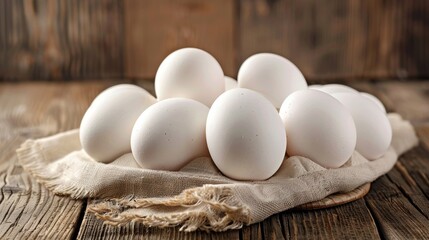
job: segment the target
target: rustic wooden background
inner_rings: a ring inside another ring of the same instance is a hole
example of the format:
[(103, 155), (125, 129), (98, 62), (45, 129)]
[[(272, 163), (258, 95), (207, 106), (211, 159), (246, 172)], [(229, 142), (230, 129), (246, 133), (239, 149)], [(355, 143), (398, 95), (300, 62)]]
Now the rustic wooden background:
[(227, 75), (235, 76), (240, 65), (247, 57), (257, 52), (269, 51), (281, 54), (295, 62), (309, 80), (335, 79), (339, 80), (368, 79), (412, 79), (429, 77), (429, 0), (339, 0), (335, 1), (301, 0), (94, 0), (0, 0), (0, 80), (14, 81), (25, 80), (74, 80), (97, 79), (153, 79), (157, 68), (164, 57), (177, 48), (192, 46), (207, 50), (218, 59)]

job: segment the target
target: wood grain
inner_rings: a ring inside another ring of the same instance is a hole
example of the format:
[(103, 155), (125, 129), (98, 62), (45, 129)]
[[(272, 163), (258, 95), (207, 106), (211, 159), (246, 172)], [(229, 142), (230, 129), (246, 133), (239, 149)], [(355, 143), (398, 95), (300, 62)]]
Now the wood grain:
[(371, 191), (365, 199), (374, 216), (383, 236), (389, 239), (404, 238), (404, 237), (421, 239), (429, 236), (426, 226), (429, 224), (429, 180), (429, 153), (425, 147), (426, 143), (424, 139), (427, 139), (425, 128), (429, 122), (429, 111), (426, 112), (429, 101), (429, 85), (424, 82), (413, 82), (407, 83), (393, 81), (395, 82), (361, 83), (356, 83), (352, 85), (362, 91), (370, 92), (379, 98), (386, 106), (388, 110), (394, 111), (399, 113), (405, 118), (413, 122), (416, 127), (418, 134), (423, 141), (419, 147), (415, 148), (401, 156), (393, 169), (386, 175), (375, 181), (373, 184), (374, 191)]
[(240, 62), (249, 56), (257, 52), (274, 52), (285, 56), (293, 61), (303, 72), (306, 77), (311, 80), (330, 79), (385, 78), (408, 78), (413, 76), (422, 77), (429, 75), (429, 65), (424, 56), (428, 56), (429, 50), (426, 43), (428, 38), (429, 6), (428, 1), (375, 1), (369, 0), (359, 1), (355, 0), (337, 1), (327, 4), (323, 2), (306, 0), (302, 1), (290, 0), (271, 1), (267, 0), (242, 0), (240, 9), (239, 36), (240, 43), (239, 56)]
[(260, 239), (289, 239), (289, 235), (287, 225), (285, 229), (283, 225), (282, 226), (281, 214), (275, 214), (262, 222), (253, 224), (249, 226), (244, 227), (241, 231), (241, 238), (239, 238), (243, 240)]
[(420, 147), (408, 151), (404, 156), (401, 156), (394, 169), (391, 170), (387, 175), (390, 181), (396, 185), (396, 186), (409, 201), (418, 210), (429, 220), (429, 203), (428, 205), (429, 197), (429, 181), (427, 181), (429, 174), (429, 152)]
[[(74, 238), (85, 239), (311, 239), (400, 239), (409, 238), (426, 239), (429, 235), (429, 160), (426, 142), (428, 131), (428, 112), (424, 110), (428, 103), (427, 86), (424, 82), (399, 82), (353, 83), (354, 87), (371, 93), (377, 96), (387, 105), (389, 110), (397, 111), (413, 121), (422, 140), (421, 145), (402, 156), (392, 171), (376, 180), (367, 196), (354, 202), (331, 208), (312, 211), (301, 211), (291, 210), (274, 215), (262, 222), (247, 226), (240, 230), (210, 234), (203, 232), (185, 233), (179, 232), (177, 228), (167, 229), (147, 228), (139, 224), (131, 223), (120, 228), (104, 225), (91, 214), (85, 212), (85, 202), (73, 200), (66, 197), (55, 196), (39, 185), (18, 166), (14, 150), (26, 138), (41, 137), (77, 127), (82, 115), (93, 98), (103, 89), (115, 83), (97, 82), (54, 84), (42, 83), (0, 84), (0, 239), (32, 239), (36, 238), (49, 239), (55, 238), (62, 239)], [(153, 83), (149, 81), (138, 81), (137, 84), (146, 88), (153, 93)], [(413, 106), (407, 109), (406, 104)]]
[(86, 212), (77, 238), (80, 239), (196, 239), (194, 240), (203, 239), (239, 239), (239, 230), (234, 230), (218, 233), (210, 233), (199, 231), (190, 233), (180, 232), (178, 228), (150, 228), (137, 223), (130, 223), (124, 226), (117, 227), (117, 226), (106, 225), (100, 220), (96, 218), (93, 214)]
[(235, 50), (234, 23), (235, 5), (233, 0), (219, 0), (215, 1), (207, 0), (147, 0), (143, 1), (137, 0), (126, 0), (124, 8), (125, 24), (125, 66), (126, 76), (132, 78), (153, 78), (160, 64), (164, 58), (174, 50), (185, 47), (195, 47), (204, 49), (213, 55), (220, 63), (226, 75), (235, 75)]
[(429, 122), (429, 82), (425, 81), (419, 82), (415, 82), (408, 84), (401, 82), (390, 82), (376, 85), (379, 90), (384, 93), (385, 97), (388, 101), (384, 103), (390, 108), (401, 114), (404, 118), (410, 120), (414, 125), (418, 125)]
[(310, 81), (336, 80), (381, 79), (389, 78), (406, 79), (429, 77), (428, 47), (429, 35), (429, 2), (424, 0), (406, 1), (388, 0), (384, 1), (362, 0), (346, 0), (327, 3), (308, 0), (180, 0), (100, 0), (92, 1), (76, 0), (2, 0), (0, 4), (0, 80), (40, 79), (44, 80), (91, 79), (108, 79), (126, 77), (134, 79), (154, 77), (157, 69), (163, 58), (176, 49), (190, 46), (202, 48), (213, 54), (220, 62), (226, 74), (235, 77), (242, 62), (251, 55), (258, 52), (274, 52), (285, 56), (293, 61)]
[(282, 214), (284, 224), (288, 225), (290, 237), (292, 239), (380, 239), (380, 237), (374, 220), (363, 199), (359, 199), (359, 200), (336, 207), (311, 211), (297, 211), (293, 210), (290, 214)]
[(339, 1), (329, 4), (325, 4), (315, 1), (304, 1), (282, 0), (276, 1), (254, 0), (241, 1), (239, 29), (240, 38), (239, 61), (242, 62), (248, 57), (259, 52), (273, 52), (284, 56), (288, 58), (297, 65), (307, 78), (316, 78), (345, 76), (350, 70), (346, 69), (349, 59), (345, 57), (346, 53), (346, 44), (350, 43), (345, 39), (348, 34), (348, 15), (345, 13), (347, 1)]
[(74, 238), (78, 230), (81, 214), (85, 207), (84, 201), (54, 195), (39, 184), (24, 171), (17, 161), (15, 150), (24, 139), (41, 137), (78, 127), (83, 113), (96, 93), (106, 86), (106, 83), (87, 84), (83, 86), (76, 84), (21, 84), (17, 85), (11, 84), (2, 84), (0, 88), (0, 201), (0, 239), (67, 239)]
[(65, 80), (69, 79), (108, 78), (121, 77), (123, 68), (122, 49), (122, 12), (121, 2), (113, 0), (80, 1), (64, 0), (60, 1), (50, 0), (5, 0), (0, 2), (0, 79), (12, 80), (33, 79), (48, 79)]
[(418, 239), (423, 239), (429, 237), (429, 229), (426, 227), (429, 226), (429, 219), (424, 216), (401, 192), (389, 179), (386, 175), (373, 182), (373, 187), (365, 199), (378, 226), (380, 231), (385, 238), (390, 239), (401, 239), (405, 238)]
[(167, 228), (163, 229), (153, 228), (147, 228), (140, 224), (132, 223), (119, 227), (105, 225), (91, 214), (87, 212), (85, 216), (77, 239), (116, 239), (120, 237), (122, 239), (228, 239), (240, 239), (244, 240), (257, 239), (344, 239), (345, 235), (349, 239), (379, 239), (376, 226), (363, 200), (358, 200), (354, 202), (333, 208), (311, 211), (289, 211), (274, 215), (270, 217), (262, 222), (246, 226), (240, 230), (229, 231), (221, 233), (209, 233), (199, 231), (188, 233), (179, 232), (177, 228)]
[(420, 141), (422, 145), (426, 148), (427, 151), (429, 151), (429, 122), (425, 124), (421, 124), (417, 126), (416, 125), (416, 130)]

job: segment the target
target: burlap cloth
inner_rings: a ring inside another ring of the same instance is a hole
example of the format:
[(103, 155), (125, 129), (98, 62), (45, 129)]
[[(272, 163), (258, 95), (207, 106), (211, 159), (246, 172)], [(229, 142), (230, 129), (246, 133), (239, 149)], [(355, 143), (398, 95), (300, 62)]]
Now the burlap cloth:
[(231, 180), (220, 173), (209, 158), (195, 159), (178, 172), (145, 170), (138, 167), (131, 154), (126, 154), (109, 164), (97, 163), (81, 150), (77, 129), (37, 140), (27, 140), (17, 151), (19, 160), (25, 170), (56, 194), (67, 195), (73, 198), (94, 198), (88, 208), (99, 218), (110, 224), (119, 225), (133, 221), (141, 222), (147, 226), (165, 227), (170, 226), (181, 226), (181, 230), (192, 231), (197, 229), (220, 231), (240, 228), (245, 225), (261, 221), (274, 214), (302, 204), (322, 199), (333, 193), (350, 191), (365, 183), (373, 181), (390, 170), (394, 165), (399, 155), (416, 145), (418, 140), (412, 126), (397, 114), (387, 114), (393, 129), (392, 144), (384, 156), (374, 161), (369, 161), (356, 152), (345, 165), (337, 169), (326, 169), (306, 158), (296, 156), (287, 158), (274, 176), (265, 181), (244, 182)]

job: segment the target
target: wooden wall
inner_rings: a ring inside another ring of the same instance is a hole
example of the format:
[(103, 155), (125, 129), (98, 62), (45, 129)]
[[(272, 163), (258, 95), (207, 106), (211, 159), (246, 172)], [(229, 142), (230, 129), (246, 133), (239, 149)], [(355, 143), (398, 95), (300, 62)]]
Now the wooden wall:
[(305, 0), (93, 0), (0, 0), (0, 80), (70, 80), (126, 78), (135, 79), (152, 79), (162, 59), (175, 49), (188, 46), (198, 47), (207, 50), (218, 59), (227, 75), (235, 76), (242, 61), (256, 52), (272, 52), (281, 54), (295, 62), (307, 78), (312, 80), (329, 79), (341, 80), (346, 79), (429, 78), (429, 0), (345, 0), (329, 1)]

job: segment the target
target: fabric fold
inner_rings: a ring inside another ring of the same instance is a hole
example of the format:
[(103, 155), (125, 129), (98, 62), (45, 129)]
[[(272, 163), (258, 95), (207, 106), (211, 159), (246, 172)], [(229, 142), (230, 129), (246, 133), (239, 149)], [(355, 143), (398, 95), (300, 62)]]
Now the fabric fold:
[(412, 125), (398, 114), (390, 113), (388, 117), (393, 129), (392, 143), (385, 155), (377, 160), (369, 161), (357, 152), (341, 167), (336, 169), (326, 169), (307, 158), (296, 156), (287, 158), (274, 176), (264, 181), (236, 181), (223, 176), (214, 165), (210, 158), (199, 158), (192, 161), (179, 171), (159, 171), (140, 169), (130, 153), (124, 155), (109, 164), (98, 163), (92, 159), (81, 149), (78, 130), (73, 130), (45, 138), (25, 141), (17, 151), (18, 159), (25, 170), (54, 193), (79, 199), (92, 198), (88, 209), (107, 224), (122, 225), (131, 222), (140, 222), (147, 226), (166, 227), (181, 226), (181, 230), (188, 231), (202, 230), (221, 231), (240, 228), (245, 225), (261, 221), (270, 216), (305, 203), (320, 200), (333, 193), (350, 191), (366, 183), (373, 181), (390, 170), (396, 162), (399, 155), (417, 145), (418, 140)]

